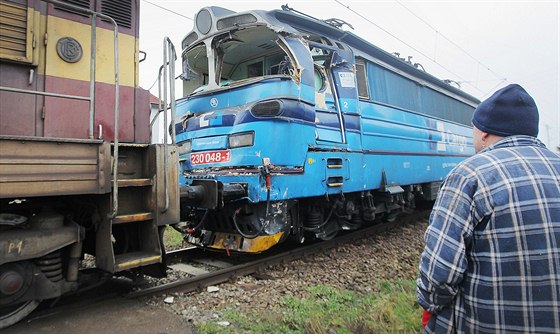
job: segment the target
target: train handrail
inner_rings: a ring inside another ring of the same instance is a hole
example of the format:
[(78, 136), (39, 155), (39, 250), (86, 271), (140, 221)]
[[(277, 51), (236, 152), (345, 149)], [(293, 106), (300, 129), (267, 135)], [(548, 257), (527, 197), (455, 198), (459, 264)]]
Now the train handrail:
[(89, 120), (88, 135), (89, 139), (94, 139), (93, 131), (94, 127), (95, 101), (95, 90), (96, 48), (96, 18), (99, 17), (109, 21), (114, 25), (115, 41), (115, 67), (116, 79), (115, 84), (116, 108), (118, 111), (118, 85), (118, 25), (111, 17), (104, 14), (80, 7), (67, 3), (61, 2), (57, 0), (40, 0), (67, 9), (81, 13), (92, 17), (91, 51), (90, 80), (90, 96), (72, 95), (46, 92), (8, 87), (4, 86), (0, 86), (0, 91), (4, 91), (27, 94), (38, 95), (54, 97), (81, 100), (89, 102), (89, 111), (90, 115)]
[(118, 211), (118, 159), (119, 153), (118, 146), (119, 114), (119, 83), (118, 52), (118, 25), (114, 19), (107, 15), (78, 6), (56, 0), (40, 0), (59, 7), (90, 16), (92, 19), (91, 30), (90, 91), (90, 97), (44, 92), (0, 86), (0, 91), (7, 91), (19, 93), (48, 96), (89, 101), (89, 120), (88, 135), (89, 139), (94, 139), (95, 101), (95, 83), (96, 61), (96, 46), (97, 40), (96, 27), (97, 29), (96, 21), (98, 17), (108, 21), (113, 24), (114, 40), (114, 62), (115, 80), (114, 139), (113, 162), (113, 208), (111, 216), (113, 219)]
[(65, 94), (53, 93), (37, 91), (29, 90), (14, 88), (10, 87), (0, 86), (0, 90), (3, 91), (20, 93), (46, 96), (64, 98), (80, 100), (89, 101), (91, 100), (90, 97), (79, 96), (75, 95), (69, 95)]
[(114, 67), (115, 79), (114, 116), (113, 160), (113, 164), (112, 209), (111, 218), (116, 217), (118, 210), (118, 169), (119, 147), (119, 92), (118, 41), (118, 25), (112, 17), (98, 12), (55, 0), (42, 0), (58, 6), (80, 12), (88, 15), (92, 17), (91, 34), (90, 86), (90, 106), (89, 137), (93, 140), (93, 136), (95, 105), (95, 83), (96, 61), (96, 27), (96, 21), (97, 17), (107, 20), (113, 25), (114, 41)]
[[(158, 113), (152, 122), (154, 122), (161, 112), (163, 111), (164, 125), (164, 139), (164, 170), (168, 170), (168, 163), (169, 146), (167, 132), (167, 126), (168, 122), (167, 111), (169, 108), (171, 112), (171, 121), (173, 122), (175, 118), (175, 110), (176, 106), (175, 95), (175, 61), (177, 58), (175, 48), (169, 37), (165, 36), (163, 42), (163, 64), (160, 68), (158, 76), (158, 92), (159, 104)], [(169, 209), (170, 204), (168, 184), (168, 173), (164, 173), (165, 205), (161, 212), (164, 213)], [(176, 144), (176, 134), (174, 124), (171, 124), (171, 133), (170, 133), (172, 144)], [(162, 81), (163, 83), (163, 96), (162, 93)], [(169, 107), (168, 106), (168, 94), (169, 96)], [(168, 92), (168, 83), (169, 85), (169, 95)]]

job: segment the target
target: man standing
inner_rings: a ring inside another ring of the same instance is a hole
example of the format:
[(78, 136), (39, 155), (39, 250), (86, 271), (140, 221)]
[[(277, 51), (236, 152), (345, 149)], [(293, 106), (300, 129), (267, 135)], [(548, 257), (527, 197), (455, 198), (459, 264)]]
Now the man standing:
[(430, 333), (560, 333), (560, 157), (550, 151), (537, 139), (539, 118), (537, 106), (531, 96), (519, 85), (512, 84), (496, 92), (478, 106), (473, 115), (475, 155), (456, 166), (445, 179), (433, 209), (425, 236), (425, 247), (420, 260), (417, 294), (419, 304), (425, 309), (424, 320), (431, 316), (424, 331)]

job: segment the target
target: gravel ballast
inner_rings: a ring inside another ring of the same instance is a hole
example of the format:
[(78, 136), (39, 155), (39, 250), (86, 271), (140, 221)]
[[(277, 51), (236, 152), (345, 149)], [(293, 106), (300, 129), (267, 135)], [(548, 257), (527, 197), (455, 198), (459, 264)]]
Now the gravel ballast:
[(286, 264), (271, 266), (256, 275), (238, 278), (234, 281), (206, 288), (202, 292), (178, 293), (154, 297), (147, 300), (148, 304), (157, 306), (180, 315), (190, 322), (197, 324), (211, 321), (224, 323), (222, 312), (228, 309), (234, 309), (240, 312), (247, 310), (258, 311), (268, 310), (281, 306), (281, 297), (286, 296), (293, 296), (297, 298), (307, 297), (306, 287), (317, 285), (326, 285), (359, 293), (371, 293), (377, 291), (379, 280), (416, 279), (420, 254), (423, 248), (423, 237), (427, 224), (427, 218), (417, 222), (376, 235), (338, 246), (303, 259), (293, 261)]

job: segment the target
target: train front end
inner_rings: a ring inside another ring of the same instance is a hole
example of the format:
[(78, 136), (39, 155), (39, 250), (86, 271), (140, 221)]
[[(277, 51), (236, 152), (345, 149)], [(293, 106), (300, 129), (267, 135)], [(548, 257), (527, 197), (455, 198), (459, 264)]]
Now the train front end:
[(308, 147), (315, 141), (313, 66), (307, 47), (296, 34), (272, 23), (274, 19), (259, 11), (238, 14), (222, 8), (210, 7), (201, 10), (196, 17), (194, 30), (185, 37), (182, 44), (183, 77), (185, 98), (177, 102), (176, 132), (181, 154), (181, 220), (188, 222), (186, 229), (188, 241), (197, 245), (220, 250), (259, 253), (286, 239), (290, 233), (293, 212), (290, 191), (303, 187), (297, 175), (302, 176)]

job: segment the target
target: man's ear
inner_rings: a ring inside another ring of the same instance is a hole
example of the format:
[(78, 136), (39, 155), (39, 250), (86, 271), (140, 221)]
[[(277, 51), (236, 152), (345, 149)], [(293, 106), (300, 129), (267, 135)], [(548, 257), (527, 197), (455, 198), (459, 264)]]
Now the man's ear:
[(481, 131), (482, 133), (481, 137), (481, 141), (484, 143), (487, 143), (489, 138), (489, 136), (490, 134), (486, 132)]

